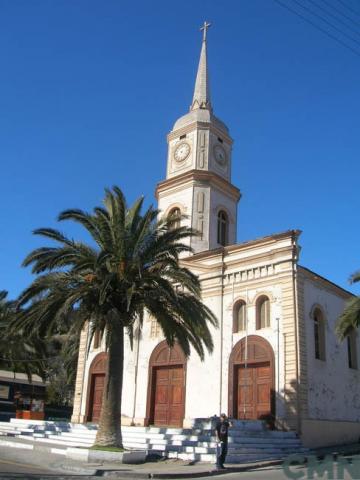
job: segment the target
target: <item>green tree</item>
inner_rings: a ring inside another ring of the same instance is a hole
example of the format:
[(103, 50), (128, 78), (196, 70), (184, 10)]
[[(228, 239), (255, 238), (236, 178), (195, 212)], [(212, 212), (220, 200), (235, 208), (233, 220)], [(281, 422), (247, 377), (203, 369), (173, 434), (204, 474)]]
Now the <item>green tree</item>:
[(203, 360), (206, 348), (210, 352), (214, 349), (209, 325), (218, 326), (214, 315), (201, 301), (201, 290), (198, 278), (179, 263), (179, 256), (193, 251), (184, 241), (196, 233), (186, 226), (176, 228), (172, 218), (157, 219), (159, 212), (151, 206), (142, 214), (143, 198), (138, 199), (129, 209), (121, 190), (117, 187), (105, 191), (104, 207), (96, 207), (91, 214), (77, 209), (64, 211), (58, 216), (59, 221), (70, 220), (77, 222), (85, 228), (92, 238), (91, 245), (70, 239), (57, 230), (42, 228), (33, 232), (56, 242), (58, 246), (39, 248), (30, 253), (23, 262), (24, 266), (32, 265), (32, 271), (38, 276), (20, 296), (19, 306), (25, 309), (14, 325), (26, 331), (36, 331), (41, 335), (52, 335), (64, 318), (76, 311), (71, 329), (79, 333), (89, 320), (90, 330), (90, 340), (97, 330), (105, 335), (108, 358), (102, 409), (96, 441), (97, 445), (122, 447), (121, 426), (121, 405), (124, 353), (124, 335), (128, 334), (132, 345), (136, 321), (142, 322), (145, 309), (158, 320), (169, 346), (179, 343), (185, 355), (189, 357), (191, 346)]
[(0, 293), (0, 367), (6, 370), (17, 372), (26, 373), (30, 382), (32, 379), (32, 374), (36, 374), (44, 379), (46, 376), (46, 349), (45, 345), (40, 339), (33, 335), (23, 335), (19, 329), (13, 330), (12, 325), (18, 314), (16, 311), (16, 302), (7, 299), (8, 292), (3, 289)]
[[(337, 334), (342, 341), (344, 339), (354, 330), (360, 327), (360, 296), (355, 296), (346, 303), (344, 310), (340, 316), (337, 323), (336, 328)], [(355, 283), (360, 281), (360, 271), (356, 271), (350, 278), (350, 283)]]
[(71, 328), (73, 323), (73, 319), (70, 315), (69, 319), (65, 317), (59, 325), (59, 331), (48, 338), (44, 339), (46, 346), (48, 356), (46, 370), (46, 376), (47, 386), (46, 390), (48, 403), (55, 405), (72, 405), (73, 401), (75, 386), (76, 373), (79, 349), (79, 341), (80, 337), (79, 332), (75, 331)]

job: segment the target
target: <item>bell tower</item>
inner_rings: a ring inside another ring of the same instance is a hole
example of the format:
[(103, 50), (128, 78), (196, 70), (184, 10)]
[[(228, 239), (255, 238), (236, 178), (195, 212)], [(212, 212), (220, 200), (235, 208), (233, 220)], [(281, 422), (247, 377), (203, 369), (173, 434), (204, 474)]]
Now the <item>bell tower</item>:
[(214, 115), (211, 102), (207, 61), (207, 31), (211, 24), (204, 22), (202, 44), (192, 103), (189, 112), (176, 121), (172, 130), (167, 137), (168, 146), (167, 169), (166, 179), (158, 184), (156, 194), (159, 208), (163, 214), (168, 214), (178, 208), (187, 218), (182, 221), (198, 231), (199, 235), (190, 239), (191, 245), (196, 253), (216, 248), (222, 245), (228, 245), (236, 243), (237, 204), (240, 198), (240, 190), (231, 184), (231, 167), (232, 141), (228, 129), (225, 124)]

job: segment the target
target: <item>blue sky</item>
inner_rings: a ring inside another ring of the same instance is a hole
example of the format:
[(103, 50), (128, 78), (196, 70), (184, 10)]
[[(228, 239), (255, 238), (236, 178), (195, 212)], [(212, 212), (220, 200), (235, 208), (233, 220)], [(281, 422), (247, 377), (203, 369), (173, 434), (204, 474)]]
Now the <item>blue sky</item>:
[[(212, 98), (215, 113), (229, 126), (234, 142), (232, 180), (244, 193), (239, 206), (238, 242), (293, 228), (303, 229), (301, 264), (355, 292), (360, 290), (347, 285), (348, 275), (360, 267), (359, 243), (360, 229), (357, 213), (360, 209), (359, 180), (360, 44), (347, 38), (315, 17), (317, 22), (357, 50), (357, 56), (272, 0), (143, 1), (111, 0), (1, 0), (0, 5), (0, 203), (0, 290), (5, 288), (13, 299), (32, 279), (30, 271), (20, 266), (28, 251), (44, 243), (30, 233), (35, 227), (57, 227), (56, 217), (61, 210), (73, 207), (89, 209), (101, 202), (104, 187), (118, 184), (130, 201), (145, 193), (148, 204), (154, 202), (155, 184), (165, 178), (166, 156), (166, 136), (177, 118), (187, 112), (191, 101), (201, 42), (199, 27), (205, 19), (212, 22), (208, 45)], [(352, 31), (339, 22), (340, 29), (360, 41), (360, 4), (354, 0), (330, 0), (330, 4), (350, 16)], [(71, 236), (81, 237), (81, 230), (63, 222), (60, 227)], [(301, 10), (292, 0), (281, 0), (290, 7)], [(309, 0), (300, 1), (311, 8)]]

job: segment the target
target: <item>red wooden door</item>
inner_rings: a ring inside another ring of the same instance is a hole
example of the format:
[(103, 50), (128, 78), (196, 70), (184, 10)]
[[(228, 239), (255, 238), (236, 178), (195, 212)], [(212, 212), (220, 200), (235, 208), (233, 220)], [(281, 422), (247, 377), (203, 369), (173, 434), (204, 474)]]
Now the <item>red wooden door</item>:
[(153, 424), (159, 426), (167, 426), (182, 427), (184, 404), (184, 371), (183, 367), (178, 367), (161, 367), (155, 368), (154, 389)]
[(105, 374), (92, 374), (92, 393), (91, 397), (92, 401), (90, 410), (91, 412), (89, 420), (94, 422), (98, 422), (100, 418), (101, 409), (102, 405), (102, 399), (105, 381)]
[(259, 419), (269, 417), (271, 414), (271, 385), (272, 379), (270, 365), (270, 363), (259, 365), (250, 365), (246, 368), (242, 364), (237, 370), (237, 389), (236, 393), (237, 403), (237, 418), (254, 419)]

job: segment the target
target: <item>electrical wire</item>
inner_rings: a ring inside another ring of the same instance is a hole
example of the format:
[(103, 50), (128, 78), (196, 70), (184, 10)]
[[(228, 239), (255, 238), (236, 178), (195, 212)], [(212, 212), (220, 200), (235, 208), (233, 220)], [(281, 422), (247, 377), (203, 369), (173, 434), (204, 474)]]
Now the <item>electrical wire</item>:
[(333, 40), (334, 40), (341, 45), (351, 51), (356, 55), (360, 57), (360, 52), (353, 48), (331, 33), (325, 29), (321, 27), (314, 22), (292, 8), (285, 4), (279, 0), (274, 0), (274, 3), (275, 2), (292, 13), (296, 15), (304, 20), (315, 28), (320, 31)]
[(332, 4), (326, 0), (320, 0), (324, 3), (330, 7), (341, 15), (345, 18), (347, 19), (356, 25), (360, 26), (360, 23), (344, 13), (339, 9), (337, 8)]
[[(344, 32), (339, 28), (335, 25), (324, 18), (320, 15), (309, 8), (305, 6), (298, 0), (291, 0), (294, 2), (306, 11), (313, 15), (317, 17), (322, 21), (343, 35), (359, 45), (360, 45), (360, 41), (356, 39), (355, 39), (350, 35)], [(308, 0), (311, 1), (313, 0)]]
[(345, 7), (357, 15), (360, 16), (360, 13), (348, 5), (343, 1), (341, 0), (336, 0), (340, 3)]

